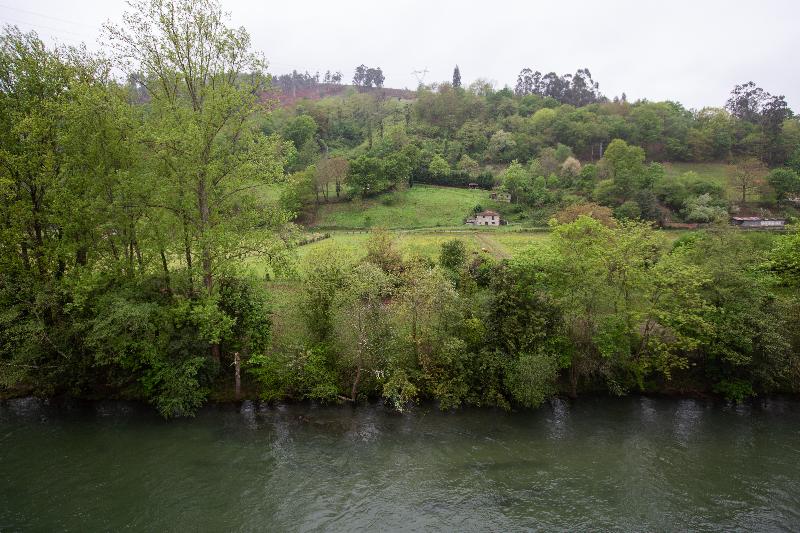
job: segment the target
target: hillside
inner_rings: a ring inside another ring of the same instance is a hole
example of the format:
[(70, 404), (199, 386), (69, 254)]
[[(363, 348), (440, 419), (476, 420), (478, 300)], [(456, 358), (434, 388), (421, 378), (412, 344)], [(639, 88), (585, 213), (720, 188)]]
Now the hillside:
[(381, 227), (389, 229), (406, 229), (463, 226), (463, 220), (478, 205), (485, 209), (492, 209), (501, 212), (509, 206), (489, 199), (489, 191), (425, 185), (415, 185), (410, 188), (365, 199), (355, 199), (349, 202), (322, 204), (310, 224), (311, 228), (356, 229), (375, 227)]
[(410, 100), (416, 98), (416, 91), (405, 89), (378, 87), (364, 87), (345, 84), (332, 84), (320, 83), (312, 86), (302, 87), (294, 87), (288, 91), (277, 87), (271, 92), (262, 94), (262, 101), (277, 99), (281, 107), (288, 108), (292, 107), (302, 100), (309, 100), (313, 101), (331, 97), (340, 97), (352, 92), (372, 95), (381, 100), (392, 98), (406, 100)]

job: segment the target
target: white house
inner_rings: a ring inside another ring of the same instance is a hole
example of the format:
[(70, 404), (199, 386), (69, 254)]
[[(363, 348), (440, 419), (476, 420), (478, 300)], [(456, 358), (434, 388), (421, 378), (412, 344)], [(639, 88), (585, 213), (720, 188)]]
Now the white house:
[(781, 228), (785, 227), (786, 221), (785, 219), (773, 219), (758, 217), (732, 217), (731, 222), (733, 225), (744, 228), (765, 228), (769, 229), (776, 228)]
[(481, 226), (499, 226), (501, 223), (501, 219), (499, 213), (490, 210), (486, 210), (479, 213), (475, 216), (475, 221), (476, 225)]

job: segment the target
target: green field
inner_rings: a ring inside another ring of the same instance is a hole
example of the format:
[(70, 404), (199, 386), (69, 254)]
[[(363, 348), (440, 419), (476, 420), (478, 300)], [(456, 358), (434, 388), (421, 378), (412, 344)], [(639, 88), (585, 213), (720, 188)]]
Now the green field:
[[(508, 258), (530, 245), (545, 242), (549, 237), (549, 231), (518, 232), (506, 231), (502, 228), (491, 230), (472, 229), (455, 229), (404, 231), (394, 231), (397, 247), (405, 257), (420, 256), (436, 260), (443, 242), (453, 239), (458, 239), (464, 242), (468, 253), (477, 252), (485, 252), (499, 259)], [(301, 265), (305, 256), (314, 250), (336, 249), (344, 251), (358, 259), (366, 256), (369, 233), (366, 229), (359, 231), (333, 231), (330, 238), (295, 248), (297, 264)], [(265, 261), (257, 258), (252, 258), (247, 261), (247, 267), (250, 272), (259, 277), (264, 277), (268, 271)]]
[[(455, 238), (462, 240), (469, 252), (483, 251), (499, 259), (511, 257), (530, 245), (547, 241), (549, 233), (546, 229), (522, 230), (519, 225), (504, 226), (497, 228), (477, 228), (463, 225), (463, 219), (479, 204), (482, 208), (508, 212), (509, 204), (491, 201), (488, 191), (424, 185), (417, 185), (409, 189), (383, 194), (378, 197), (321, 205), (308, 230), (319, 232), (330, 232), (331, 238), (298, 247), (294, 252), (299, 266), (307, 254), (313, 250), (331, 248), (345, 251), (357, 258), (365, 256), (370, 228), (382, 227), (391, 230), (396, 236), (398, 249), (407, 257), (413, 255), (436, 259), (443, 242)], [(696, 173), (703, 179), (725, 186), (731, 198), (735, 198), (736, 193), (731, 184), (737, 167), (723, 163), (665, 163), (667, 176), (679, 176), (691, 171)], [(263, 261), (254, 258), (248, 262), (249, 268), (258, 276), (265, 276), (267, 269)], [(260, 192), (265, 201), (276, 201), (279, 191), (273, 185)], [(676, 239), (682, 232), (670, 231), (665, 233), (670, 241)]]
[[(475, 230), (401, 231), (395, 233), (399, 250), (406, 256), (416, 255), (431, 258), (437, 258), (442, 243), (452, 239), (458, 239), (464, 242), (468, 252), (477, 251), (485, 251), (500, 258), (507, 257), (529, 245), (546, 240), (549, 236), (548, 232), (509, 232), (496, 229), (479, 231)], [(301, 258), (310, 251), (317, 248), (333, 247), (346, 250), (356, 256), (363, 256), (366, 252), (366, 246), (369, 236), (367, 232), (352, 233), (342, 232), (333, 232), (331, 238), (298, 248), (298, 256)]]
[[(463, 220), (478, 205), (485, 209), (496, 210), (512, 221), (519, 217), (509, 216), (510, 204), (492, 201), (488, 191), (424, 185), (416, 185), (411, 188), (366, 199), (356, 199), (350, 202), (331, 203), (320, 206), (309, 226), (317, 230), (323, 229), (340, 230), (380, 227), (399, 230), (403, 229), (448, 228), (454, 229), (463, 228)], [(724, 163), (664, 163), (667, 176), (677, 177), (689, 172), (695, 172), (701, 179), (724, 186), (729, 200), (736, 200), (739, 194), (734, 185), (736, 166)], [(750, 198), (757, 199), (759, 194), (753, 193)]]
[(490, 200), (488, 191), (421, 185), (416, 185), (411, 188), (366, 199), (357, 199), (346, 203), (324, 204), (319, 208), (311, 226), (316, 228), (351, 229), (374, 227), (382, 227), (392, 229), (407, 229), (460, 226), (476, 205), (480, 205), (484, 209), (502, 210), (509, 205)]
[[(689, 163), (674, 162), (670, 163), (664, 163), (665, 172), (668, 177), (677, 177), (688, 172), (694, 172), (703, 180), (715, 183), (722, 186), (726, 189), (728, 200), (738, 200), (740, 195), (734, 184), (734, 179), (737, 169), (736, 165), (724, 163)], [(748, 194), (749, 198), (754, 200), (759, 198), (758, 192)], [(766, 168), (763, 175), (767, 174)]]

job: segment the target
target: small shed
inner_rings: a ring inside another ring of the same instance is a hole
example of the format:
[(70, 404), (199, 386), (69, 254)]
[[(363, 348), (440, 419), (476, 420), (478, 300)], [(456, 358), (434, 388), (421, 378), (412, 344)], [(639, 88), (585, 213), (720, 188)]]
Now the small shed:
[(479, 213), (475, 216), (476, 225), (483, 226), (499, 226), (501, 223), (501, 217), (496, 211), (486, 210)]
[(786, 223), (785, 219), (754, 217), (731, 217), (731, 223), (735, 226), (743, 228), (770, 229), (777, 229), (784, 228)]

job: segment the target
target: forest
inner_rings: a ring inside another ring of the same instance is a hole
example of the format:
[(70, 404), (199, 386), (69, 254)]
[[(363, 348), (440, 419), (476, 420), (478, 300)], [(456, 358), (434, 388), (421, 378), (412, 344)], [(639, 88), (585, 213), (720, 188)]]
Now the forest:
[[(756, 395), (800, 393), (800, 163), (800, 122), (784, 100), (748, 81), (736, 86), (719, 107), (690, 110), (680, 104), (604, 96), (587, 68), (563, 76), (522, 67), (514, 87), (497, 88), (483, 79), (464, 86), (457, 66), (451, 80), (402, 91), (385, 89), (382, 68), (360, 64), (346, 86), (341, 72), (272, 76), (262, 52), (253, 50), (247, 30), (233, 27), (215, 0), (135, 0), (121, 23), (105, 26), (103, 50), (47, 45), (34, 33), (5, 26), (0, 45), (0, 398), (28, 395), (134, 399), (149, 402), (166, 418), (191, 415), (206, 402), (248, 398), (352, 404), (381, 400), (400, 412), (417, 402), (434, 401), (443, 411), (469, 405), (530, 409), (557, 395), (646, 393), (712, 395), (741, 403)], [(430, 243), (363, 218), (364, 206), (402, 210), (410, 194), (458, 204), (452, 224), (438, 221), (416, 228), (437, 228)], [(463, 220), (489, 206), (510, 223), (496, 234), (521, 241), (513, 251), (494, 250), (483, 233), (464, 233)], [(744, 231), (729, 224), (732, 215), (786, 220), (785, 231)], [(331, 216), (356, 210), (344, 227), (365, 232), (353, 246), (329, 228)], [(510, 202), (492, 202), (489, 191), (508, 193)]]

